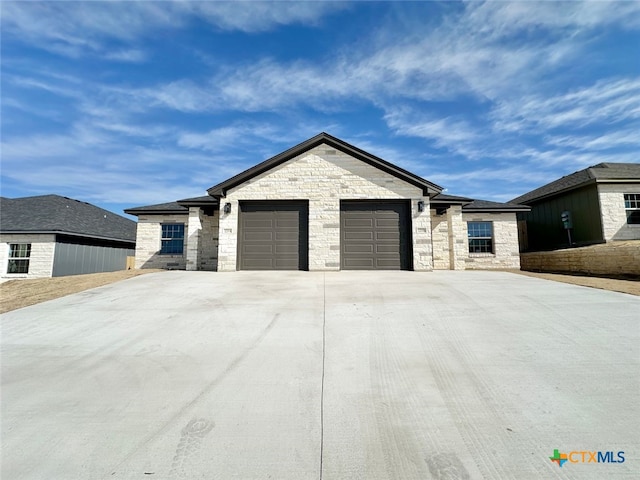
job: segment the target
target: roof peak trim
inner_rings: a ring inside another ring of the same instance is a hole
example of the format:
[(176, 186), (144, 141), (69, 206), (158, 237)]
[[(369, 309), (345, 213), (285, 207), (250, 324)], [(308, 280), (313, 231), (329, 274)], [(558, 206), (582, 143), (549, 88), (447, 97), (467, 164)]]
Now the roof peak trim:
[(231, 178), (208, 189), (209, 195), (216, 197), (224, 197), (229, 190), (293, 158), (320, 145), (325, 144), (351, 156), (422, 189), (425, 195), (440, 193), (443, 188), (391, 163), (326, 133), (323, 132), (238, 174)]

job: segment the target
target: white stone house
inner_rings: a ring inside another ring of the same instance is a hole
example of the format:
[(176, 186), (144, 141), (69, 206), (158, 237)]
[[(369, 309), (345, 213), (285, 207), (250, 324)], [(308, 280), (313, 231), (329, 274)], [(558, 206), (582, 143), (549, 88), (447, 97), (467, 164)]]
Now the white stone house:
[(208, 195), (167, 203), (127, 209), (126, 213), (137, 216), (136, 267), (226, 271), (291, 269), (296, 270), (327, 271), (355, 269), (395, 269), (425, 271), (436, 269), (519, 268), (519, 253), (516, 213), (529, 210), (526, 206), (475, 200), (443, 194), (441, 187), (326, 133), (322, 133), (209, 189)]
[[(516, 198), (511, 202), (526, 204), (531, 207), (530, 211), (518, 213), (522, 238), (526, 238), (526, 250), (531, 251), (550, 250), (569, 246), (569, 235), (573, 246), (578, 246), (622, 240), (640, 240), (640, 163), (601, 163), (565, 176)], [(568, 212), (570, 218), (569, 233), (562, 220), (562, 214)]]
[(122, 270), (126, 268), (127, 258), (135, 254), (136, 223), (126, 218), (85, 202), (57, 195), (42, 195), (22, 198), (0, 198), (0, 281), (30, 278), (51, 277)]

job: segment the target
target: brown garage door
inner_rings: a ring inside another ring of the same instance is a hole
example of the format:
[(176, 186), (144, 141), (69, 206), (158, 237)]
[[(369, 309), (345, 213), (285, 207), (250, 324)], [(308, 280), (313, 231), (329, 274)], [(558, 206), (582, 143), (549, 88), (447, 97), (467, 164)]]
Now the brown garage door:
[(341, 268), (347, 270), (359, 269), (366, 270), (386, 269), (393, 270), (406, 270), (411, 269), (411, 244), (408, 202), (362, 202), (342, 201), (341, 206)]
[(304, 202), (240, 202), (240, 208), (238, 246), (238, 269), (243, 270), (306, 270), (308, 266), (308, 204)]

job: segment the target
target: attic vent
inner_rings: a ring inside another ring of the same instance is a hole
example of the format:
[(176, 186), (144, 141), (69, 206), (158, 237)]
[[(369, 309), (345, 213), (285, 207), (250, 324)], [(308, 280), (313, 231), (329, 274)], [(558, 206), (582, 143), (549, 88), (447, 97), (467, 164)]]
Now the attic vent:
[(329, 155), (333, 155), (337, 154), (337, 151), (333, 149), (326, 149), (325, 152), (325, 154)]

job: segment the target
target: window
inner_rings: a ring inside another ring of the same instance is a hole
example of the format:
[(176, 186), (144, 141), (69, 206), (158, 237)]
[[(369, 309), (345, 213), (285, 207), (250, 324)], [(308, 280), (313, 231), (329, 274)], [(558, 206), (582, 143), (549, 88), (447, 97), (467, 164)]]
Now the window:
[(627, 220), (627, 224), (640, 224), (640, 193), (634, 193), (632, 194), (624, 194), (625, 206)]
[(9, 256), (7, 269), (7, 273), (12, 274), (27, 274), (29, 270), (29, 265), (31, 249), (31, 244), (10, 244)]
[(492, 222), (468, 222), (468, 231), (469, 253), (493, 253), (493, 235)]
[(162, 224), (161, 254), (183, 254), (184, 230), (184, 224)]

